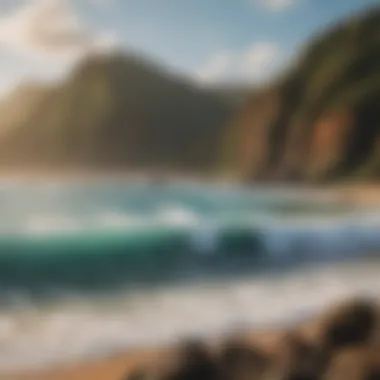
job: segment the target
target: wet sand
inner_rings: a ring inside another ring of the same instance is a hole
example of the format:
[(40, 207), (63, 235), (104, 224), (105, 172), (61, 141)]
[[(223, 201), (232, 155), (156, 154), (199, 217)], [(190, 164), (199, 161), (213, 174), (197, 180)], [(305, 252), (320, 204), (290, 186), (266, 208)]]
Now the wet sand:
[[(83, 363), (79, 363), (71, 365), (59, 366), (56, 368), (44, 370), (32, 370), (20, 373), (0, 373), (0, 380), (95, 380), (124, 380), (126, 376), (138, 363), (155, 358), (171, 349), (162, 347), (160, 348), (153, 348), (139, 349), (135, 351), (131, 351), (117, 355)], [(279, 336), (279, 331), (263, 331), (261, 332), (253, 332), (247, 335), (245, 333), (245, 338), (270, 350), (276, 343)]]
[(3, 380), (85, 380), (89, 379), (94, 380), (122, 380), (127, 373), (138, 362), (158, 353), (155, 351), (146, 350), (133, 353), (128, 353), (117, 355), (113, 357), (101, 359), (91, 362), (64, 366), (49, 370), (43, 371), (33, 371), (16, 374), (0, 374), (0, 379)]

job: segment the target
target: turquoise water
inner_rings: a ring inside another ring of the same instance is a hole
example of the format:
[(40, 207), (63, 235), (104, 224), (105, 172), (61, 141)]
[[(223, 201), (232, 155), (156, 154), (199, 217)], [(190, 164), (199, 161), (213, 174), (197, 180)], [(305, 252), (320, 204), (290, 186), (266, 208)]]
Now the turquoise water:
[(368, 214), (354, 209), (335, 200), (311, 197), (299, 191), (254, 190), (220, 185), (173, 184), (169, 186), (152, 186), (143, 183), (113, 182), (25, 182), (19, 183), (5, 182), (0, 188), (0, 287), (13, 288), (44, 296), (47, 289), (86, 291), (102, 290), (127, 284), (146, 283), (191, 277), (189, 271), (195, 277), (202, 275), (231, 274), (231, 265), (234, 271), (254, 272), (260, 270), (264, 264), (273, 266), (310, 259), (311, 254), (317, 260), (327, 253), (337, 254), (343, 250), (363, 250), (380, 243), (379, 238), (370, 231), (378, 225), (369, 223), (363, 231), (362, 219)]
[(380, 208), (365, 209), (342, 202), (337, 195), (303, 190), (241, 188), (225, 184), (211, 185), (191, 183), (178, 183), (156, 186), (144, 182), (104, 181), (4, 182), (0, 186), (0, 369), (24, 366), (42, 365), (108, 353), (131, 345), (160, 342), (187, 334), (211, 332), (239, 323), (260, 324), (295, 318), (345, 293), (370, 292), (380, 284), (376, 272), (380, 269), (376, 256), (380, 246)]

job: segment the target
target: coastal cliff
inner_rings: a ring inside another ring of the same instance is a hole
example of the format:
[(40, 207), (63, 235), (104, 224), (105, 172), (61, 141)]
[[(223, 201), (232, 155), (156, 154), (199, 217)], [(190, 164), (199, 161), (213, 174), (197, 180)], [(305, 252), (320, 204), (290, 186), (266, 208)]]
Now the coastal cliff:
[(248, 180), (268, 179), (294, 181), (329, 181), (347, 178), (379, 179), (380, 171), (378, 148), (380, 139), (380, 8), (376, 7), (364, 13), (343, 21), (310, 42), (291, 70), (266, 88), (253, 94), (247, 102), (243, 110), (229, 126), (234, 132), (233, 147), (229, 147), (228, 156), (223, 159), (229, 166), (229, 170)]

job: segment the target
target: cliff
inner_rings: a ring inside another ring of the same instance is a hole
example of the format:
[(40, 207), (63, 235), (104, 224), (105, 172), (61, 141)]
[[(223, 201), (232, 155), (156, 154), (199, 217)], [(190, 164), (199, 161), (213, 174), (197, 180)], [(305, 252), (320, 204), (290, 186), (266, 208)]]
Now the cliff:
[[(247, 180), (268, 179), (274, 180), (325, 181), (338, 180), (347, 178), (376, 179), (380, 178), (380, 160), (379, 156), (380, 138), (380, 7), (376, 7), (361, 14), (343, 21), (310, 42), (294, 66), (280, 79), (262, 91), (252, 95), (241, 112), (230, 125), (229, 135), (235, 137), (226, 140), (223, 151), (224, 156), (223, 161), (227, 166), (228, 170)], [(232, 146), (226, 147), (232, 140)]]

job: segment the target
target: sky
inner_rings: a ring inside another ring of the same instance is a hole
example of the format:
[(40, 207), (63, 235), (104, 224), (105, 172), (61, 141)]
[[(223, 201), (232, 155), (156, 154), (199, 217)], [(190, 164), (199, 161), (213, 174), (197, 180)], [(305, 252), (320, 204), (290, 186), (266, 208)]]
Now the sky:
[(141, 53), (163, 65), (190, 78), (202, 85), (230, 82), (260, 84), (280, 72), (297, 56), (308, 39), (334, 22), (374, 4), (380, 4), (380, 0), (0, 0), (0, 93), (5, 93), (23, 81), (48, 80), (62, 77), (79, 60), (88, 54), (109, 54), (116, 50)]

